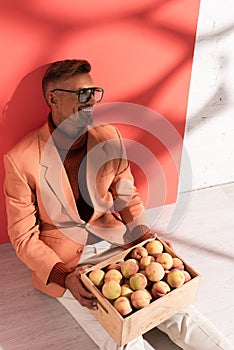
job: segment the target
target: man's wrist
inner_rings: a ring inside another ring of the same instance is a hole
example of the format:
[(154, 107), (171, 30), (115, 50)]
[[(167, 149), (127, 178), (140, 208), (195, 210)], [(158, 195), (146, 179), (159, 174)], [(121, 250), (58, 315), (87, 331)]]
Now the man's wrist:
[(133, 246), (151, 237), (157, 236), (156, 235), (152, 233), (149, 227), (145, 225), (139, 225), (135, 227), (134, 227), (130, 235), (129, 234), (130, 240), (129, 238), (129, 243), (124, 244), (122, 247), (125, 249), (131, 248)]
[(137, 225), (132, 231), (132, 236), (134, 241), (140, 242), (146, 239), (147, 239), (151, 232), (150, 228), (148, 226), (144, 225)]
[(55, 264), (49, 276), (48, 282), (53, 282), (64, 288), (66, 288), (65, 282), (66, 278), (70, 273), (65, 266), (65, 264), (61, 262), (57, 262), (59, 263)]

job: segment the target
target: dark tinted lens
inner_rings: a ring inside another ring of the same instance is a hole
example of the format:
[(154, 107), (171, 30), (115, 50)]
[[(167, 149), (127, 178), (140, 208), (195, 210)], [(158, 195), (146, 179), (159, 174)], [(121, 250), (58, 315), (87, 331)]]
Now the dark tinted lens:
[(83, 89), (79, 91), (79, 93), (78, 98), (80, 103), (84, 103), (88, 102), (91, 97), (92, 93), (92, 89)]
[(87, 103), (90, 99), (92, 95), (93, 95), (96, 101), (96, 102), (100, 102), (103, 96), (103, 89), (99, 88), (83, 88), (85, 89), (81, 89), (78, 93), (78, 99), (80, 103)]
[(103, 90), (101, 89), (95, 89), (94, 92), (94, 97), (96, 101), (96, 102), (100, 102), (102, 98), (103, 94)]

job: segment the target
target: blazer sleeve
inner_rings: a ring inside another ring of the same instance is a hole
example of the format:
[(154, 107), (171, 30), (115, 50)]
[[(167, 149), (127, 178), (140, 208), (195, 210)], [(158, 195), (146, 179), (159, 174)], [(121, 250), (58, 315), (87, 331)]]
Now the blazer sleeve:
[(8, 225), (8, 235), (17, 255), (23, 263), (24, 262), (29, 269), (35, 272), (38, 277), (46, 284), (50, 273), (53, 267), (56, 263), (61, 262), (61, 260), (54, 251), (39, 239), (39, 228), (36, 197), (35, 192), (31, 185), (27, 175), (19, 171), (10, 155), (4, 155), (5, 178), (4, 183), (4, 192), (5, 196)]

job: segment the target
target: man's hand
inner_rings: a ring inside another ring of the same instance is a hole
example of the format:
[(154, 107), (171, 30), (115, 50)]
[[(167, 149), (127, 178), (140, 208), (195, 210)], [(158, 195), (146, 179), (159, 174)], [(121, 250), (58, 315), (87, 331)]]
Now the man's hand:
[[(157, 233), (155, 232), (150, 231), (146, 226), (142, 225), (142, 228), (143, 227), (147, 229), (141, 236), (139, 236), (139, 232), (143, 233), (140, 231), (138, 231), (138, 226), (135, 229), (137, 231), (135, 236), (138, 236), (138, 238), (134, 239), (134, 236), (132, 236), (132, 241), (129, 242), (131, 243), (128, 243), (121, 246), (125, 249), (126, 249), (130, 248), (137, 244), (138, 244), (143, 241), (152, 238), (157, 238)], [(140, 228), (141, 226), (141, 225), (139, 225)]]
[(95, 296), (90, 292), (86, 289), (81, 280), (81, 274), (85, 272), (86, 271), (86, 267), (82, 267), (78, 268), (69, 274), (66, 278), (65, 283), (66, 288), (70, 290), (74, 297), (78, 300), (81, 305), (90, 309), (96, 310), (97, 308), (97, 300)]
[(173, 244), (169, 241), (162, 238), (158, 236), (159, 239), (164, 243), (170, 247), (168, 248), (174, 249)]
[(152, 238), (156, 238), (155, 239), (157, 238), (157, 233), (155, 232), (150, 231), (146, 232), (141, 238), (141, 242), (142, 241)]
[(173, 246), (173, 245), (170, 241), (160, 238), (156, 232), (154, 232), (148, 231), (150, 232), (146, 232), (142, 238), (144, 239), (142, 240), (146, 240), (150, 238), (156, 238), (154, 239), (158, 238), (162, 241), (172, 249), (174, 249)]

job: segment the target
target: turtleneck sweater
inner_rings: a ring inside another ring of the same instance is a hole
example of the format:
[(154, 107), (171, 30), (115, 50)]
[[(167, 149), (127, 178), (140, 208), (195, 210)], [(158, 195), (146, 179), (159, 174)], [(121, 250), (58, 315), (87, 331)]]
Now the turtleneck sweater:
[[(87, 188), (85, 178), (86, 180), (86, 159), (85, 157), (87, 153), (87, 138), (88, 134), (86, 129), (82, 130), (79, 137), (75, 140), (71, 139), (66, 135), (58, 128), (54, 126), (51, 116), (50, 115), (48, 121), (50, 132), (51, 133), (56, 147), (63, 163), (71, 186), (76, 203), (79, 215), (82, 220), (88, 221), (93, 213), (93, 207), (87, 203), (91, 203)], [(82, 192), (80, 191), (78, 178), (78, 174), (82, 181)], [(84, 164), (80, 167), (83, 160)], [(85, 201), (83, 196), (85, 193)], [(79, 175), (79, 171), (81, 172)]]
[[(81, 219), (87, 222), (93, 213), (93, 208), (87, 202), (87, 198), (89, 202), (90, 200), (86, 184), (83, 180), (86, 179), (86, 163), (80, 167), (83, 160), (85, 163), (85, 158), (87, 151), (87, 130), (83, 130), (80, 135), (76, 140), (72, 140), (59, 129), (54, 126), (51, 115), (49, 115), (48, 121), (49, 129), (56, 147), (63, 163), (73, 192), (77, 207), (78, 212)], [(63, 287), (65, 287), (65, 279), (69, 272), (68, 271), (63, 263), (57, 263), (52, 269), (49, 277), (48, 282), (54, 282), (58, 284)], [(79, 169), (81, 170), (82, 186), (82, 194), (79, 188), (78, 179)], [(82, 195), (85, 193), (85, 201)]]

